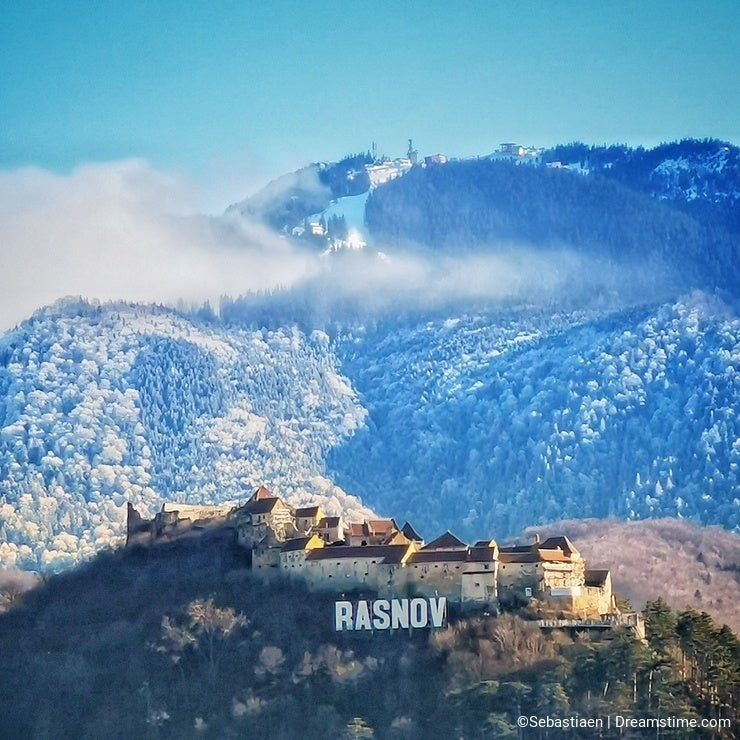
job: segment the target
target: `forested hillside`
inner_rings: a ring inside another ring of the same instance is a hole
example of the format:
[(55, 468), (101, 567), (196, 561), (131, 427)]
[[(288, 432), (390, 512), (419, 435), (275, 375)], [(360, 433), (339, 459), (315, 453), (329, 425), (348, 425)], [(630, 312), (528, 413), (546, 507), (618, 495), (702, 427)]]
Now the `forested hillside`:
[[(518, 715), (569, 719), (603, 718), (617, 714), (643, 720), (672, 717), (700, 720), (731, 719), (731, 726), (721, 731), (660, 729), (661, 738), (731, 738), (738, 719), (740, 647), (736, 636), (700, 611), (672, 611), (660, 599), (647, 604), (647, 646), (622, 629), (603, 642), (541, 632), (526, 614), (460, 618), (453, 614), (449, 627), (436, 632), (357, 633), (333, 631), (333, 596), (307, 592), (298, 585), (258, 583), (245, 568), (239, 549), (182, 547), (104, 554), (85, 567), (55, 577), (23, 596), (0, 619), (0, 735), (9, 738), (281, 738), (374, 737), (392, 740), (424, 738), (594, 738), (594, 727), (517, 729)], [(630, 737), (655, 737), (655, 727), (630, 731)], [(624, 736), (613, 725), (600, 733), (605, 738)]]
[(309, 336), (289, 327), (279, 331), (230, 329), (178, 315), (162, 308), (118, 305), (97, 306), (78, 301), (66, 301), (39, 312), (0, 340), (0, 561), (28, 569), (61, 567), (93, 554), (96, 549), (118, 543), (124, 530), (127, 500), (151, 514), (166, 500), (213, 503), (243, 500), (262, 482), (291, 502), (321, 501), (329, 513), (368, 512), (323, 476), (325, 451), (361, 424), (365, 414), (347, 381), (339, 375), (327, 335), (317, 332)]
[(622, 146), (589, 146), (578, 142), (554, 147), (543, 154), (542, 161), (546, 163), (558, 163), (583, 173), (596, 174), (619, 182), (628, 187), (669, 203), (706, 221), (711, 219), (737, 234), (740, 230), (740, 148), (729, 143), (710, 139), (700, 140), (689, 139), (675, 142), (665, 143), (651, 149)]
[(544, 251), (566, 247), (585, 255), (632, 267), (636, 273), (650, 274), (656, 290), (664, 290), (666, 286), (709, 288), (720, 287), (736, 292), (740, 289), (740, 235), (698, 212), (687, 213), (669, 203), (633, 189), (614, 178), (597, 175), (585, 176), (569, 170), (483, 159), (414, 168), (407, 175), (373, 190), (366, 204), (367, 224), (378, 243), (429, 248), (439, 252), (456, 254), (500, 252), (523, 246), (534, 246)]
[(462, 315), (399, 326), (380, 323), (375, 330), (347, 332), (337, 346), (343, 372), (351, 379), (369, 413), (363, 428), (329, 452), (329, 465), (341, 487), (358, 494), (373, 508), (412, 520), (427, 536), (449, 527), (461, 537), (510, 536), (529, 525), (571, 517), (614, 517), (634, 519), (669, 515), (736, 529), (740, 524), (737, 493), (740, 482), (740, 422), (736, 412), (740, 397), (740, 323), (726, 307), (700, 293), (673, 304), (609, 313), (513, 313), (509, 315)]
[(321, 501), (328, 513), (367, 513), (349, 493), (380, 514), (410, 520), (428, 538), (449, 528), (465, 539), (513, 536), (527, 526), (570, 517), (616, 516), (625, 520), (669, 515), (738, 529), (740, 357), (739, 321), (723, 302), (698, 292), (675, 303), (616, 311), (495, 311), (407, 317), (333, 326), (332, 335), (288, 326), (271, 330), (179, 315), (160, 308), (91, 305), (73, 300), (39, 312), (0, 341), (0, 550), (3, 563), (32, 569), (61, 567), (118, 540), (127, 500), (151, 514), (164, 500), (215, 503), (242, 499), (263, 482), (291, 502)]

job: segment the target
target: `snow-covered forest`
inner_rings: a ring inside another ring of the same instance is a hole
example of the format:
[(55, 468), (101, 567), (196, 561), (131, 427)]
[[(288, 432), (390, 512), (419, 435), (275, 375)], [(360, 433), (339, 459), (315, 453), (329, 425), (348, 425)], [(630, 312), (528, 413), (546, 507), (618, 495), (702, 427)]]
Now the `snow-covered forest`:
[(359, 518), (368, 512), (325, 477), (323, 461), (327, 449), (363, 423), (365, 413), (347, 381), (339, 374), (326, 335), (319, 332), (306, 336), (297, 330), (269, 331), (229, 330), (185, 318), (165, 309), (119, 305), (98, 306), (67, 300), (40, 312), (0, 340), (0, 562), (28, 569), (61, 568), (103, 547), (118, 544), (125, 527), (125, 503), (129, 501), (152, 515), (165, 500), (214, 503), (244, 500), (256, 486), (265, 483), (290, 502), (320, 502), (327, 513), (354, 512)]
[[(740, 179), (740, 150), (724, 142), (687, 140), (649, 150), (572, 144), (548, 151), (534, 166), (479, 159), (411, 168), (407, 175), (373, 189), (367, 201), (366, 224), (375, 242), (368, 249), (316, 256), (315, 273), (292, 285), (221, 300), (219, 311), (178, 312), (156, 306), (90, 303), (68, 298), (38, 312), (0, 339), (0, 565), (57, 570), (121, 541), (127, 501), (151, 515), (166, 499), (202, 503), (239, 502), (263, 483), (292, 504), (320, 502), (326, 512), (360, 519), (370, 511), (410, 521), (427, 538), (449, 528), (462, 538), (507, 538), (530, 526), (572, 517), (673, 517), (740, 530), (740, 321), (737, 310)], [(314, 165), (270, 184), (262, 192), (231, 209), (285, 232), (335, 198), (367, 191), (370, 182), (358, 176), (370, 156), (359, 154), (332, 165)]]
[(493, 316), (475, 315), (428, 322), (392, 331), (385, 327), (372, 334), (353, 333), (345, 337), (338, 347), (344, 372), (351, 377), (370, 413), (363, 430), (329, 452), (329, 461), (339, 483), (381, 510), (392, 509), (399, 518), (412, 517), (424, 534), (448, 527), (466, 537), (514, 535), (526, 526), (571, 517), (615, 515), (624, 519), (675, 516), (737, 529), (740, 524), (738, 489), (740, 478), (740, 424), (736, 413), (740, 396), (740, 322), (720, 302), (696, 292), (675, 303), (605, 314), (589, 313)]
[(616, 312), (532, 313), (481, 313), (356, 325), (335, 335), (289, 327), (273, 331), (222, 325), (155, 307), (92, 305), (71, 299), (41, 311), (0, 340), (0, 558), (4, 564), (32, 569), (59, 568), (120, 541), (127, 500), (151, 514), (166, 500), (212, 503), (242, 500), (262, 482), (293, 503), (320, 502), (327, 512), (362, 518), (369, 510), (411, 521), (428, 537), (448, 527), (463, 537), (510, 536), (529, 525), (570, 517), (615, 515), (629, 519), (671, 515), (737, 529), (740, 525), (737, 495), (740, 472), (740, 322), (719, 300), (696, 292), (675, 303)]

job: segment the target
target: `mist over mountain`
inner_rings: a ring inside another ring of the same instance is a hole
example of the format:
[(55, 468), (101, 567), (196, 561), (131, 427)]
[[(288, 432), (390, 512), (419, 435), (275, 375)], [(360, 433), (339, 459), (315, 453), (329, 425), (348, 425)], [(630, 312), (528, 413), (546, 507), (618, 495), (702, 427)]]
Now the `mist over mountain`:
[(350, 155), (335, 163), (313, 163), (294, 172), (285, 174), (269, 183), (252, 196), (230, 206), (226, 213), (237, 213), (248, 217), (255, 218), (279, 232), (288, 233), (310, 215), (326, 210), (333, 200), (368, 192), (371, 183), (363, 166), (372, 163), (373, 159), (368, 153)]
[[(141, 234), (165, 233), (167, 245), (154, 275), (169, 295), (181, 284), (179, 272), (161, 268), (160, 262), (177, 266), (177, 234), (188, 234), (186, 257), (198, 265), (218, 264), (232, 286), (244, 279), (251, 291), (222, 297), (217, 316), (210, 306), (184, 313), (156, 306), (68, 299), (41, 310), (0, 338), (0, 561), (29, 569), (59, 569), (121, 540), (126, 501), (151, 514), (166, 500), (212, 503), (237, 501), (262, 482), (292, 503), (321, 502), (327, 512), (362, 517), (370, 511), (411, 521), (427, 537), (449, 528), (463, 538), (512, 536), (526, 527), (570, 517), (676, 517), (738, 529), (740, 358), (737, 310), (737, 235), (727, 214), (736, 214), (740, 188), (736, 148), (715, 143), (680, 142), (659, 152), (577, 146), (542, 154), (539, 163), (522, 165), (485, 159), (420, 166), (371, 190), (367, 203), (367, 247), (332, 246), (330, 235), (313, 242), (292, 234), (291, 225), (369, 192), (365, 154), (293, 174), (204, 226), (208, 239), (194, 242), (192, 224), (163, 217), (153, 203)], [(123, 221), (138, 224), (141, 198), (126, 198)], [(147, 169), (128, 167), (122, 193), (137, 192), (131, 176), (151, 177)], [(66, 255), (83, 231), (58, 229)], [(20, 245), (23, 223), (7, 213)], [(127, 276), (125, 249), (116, 263)], [(124, 246), (113, 239), (102, 256)], [(35, 233), (44, 223), (31, 209)], [(94, 234), (103, 221), (93, 213)], [(95, 184), (109, 175), (94, 171)]]
[[(683, 202), (675, 190), (664, 160), (661, 181), (651, 180), (652, 190), (631, 188), (617, 175), (603, 176), (602, 172), (620, 171), (617, 167), (575, 172), (565, 168), (487, 159), (477, 159), (413, 168), (408, 174), (372, 191), (365, 210), (369, 230), (380, 242), (401, 247), (415, 247), (445, 254), (508, 253), (523, 245), (544, 253), (566, 247), (574, 252), (630, 271), (656, 292), (693, 288), (721, 288), (737, 294), (740, 289), (740, 235), (714, 217), (714, 211), (705, 203), (704, 210), (675, 207), (677, 201), (684, 203), (689, 191), (683, 192)], [(740, 176), (735, 156), (734, 177), (740, 194)], [(736, 211), (737, 197), (731, 197), (731, 208)], [(657, 197), (657, 193), (669, 192), (672, 197)]]

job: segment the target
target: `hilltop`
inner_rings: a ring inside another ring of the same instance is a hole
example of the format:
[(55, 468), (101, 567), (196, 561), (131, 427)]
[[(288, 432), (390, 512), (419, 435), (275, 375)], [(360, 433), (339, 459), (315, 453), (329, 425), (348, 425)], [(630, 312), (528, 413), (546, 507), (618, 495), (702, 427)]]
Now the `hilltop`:
[(719, 203), (697, 200), (696, 187), (678, 191), (667, 174), (669, 152), (663, 152), (664, 159), (651, 161), (665, 177), (651, 180), (652, 188), (632, 186), (626, 175), (618, 177), (627, 165), (579, 170), (495, 159), (465, 160), (415, 169), (371, 192), (366, 205), (367, 226), (377, 242), (402, 248), (430, 249), (437, 253), (455, 254), (515, 252), (523, 247), (546, 253), (565, 248), (610, 266), (626, 268), (649, 289), (660, 295), (668, 289), (721, 288), (737, 295), (740, 290), (740, 269), (737, 262), (740, 234), (736, 221), (740, 191), (740, 159), (735, 152), (714, 165), (724, 180), (734, 183), (734, 190)]
[[(181, 545), (103, 554), (85, 566), (51, 578), (16, 601), (11, 611), (0, 615), (0, 720), (4, 737), (94, 738), (167, 737), (240, 738), (274, 737), (354, 737), (361, 731), (385, 738), (426, 738), (473, 737), (482, 730), (497, 737), (515, 737), (518, 714), (588, 718), (620, 713), (645, 718), (672, 714), (685, 718), (716, 717), (717, 705), (737, 692), (737, 638), (697, 612), (676, 614), (657, 601), (647, 614), (652, 651), (626, 633), (616, 633), (613, 640), (595, 642), (544, 633), (521, 615), (457, 618), (444, 630), (360, 635), (332, 630), (333, 598), (275, 582), (267, 587), (254, 580), (239, 549)], [(551, 730), (549, 737), (593, 737), (593, 728)], [(681, 656), (696, 671), (694, 680), (680, 681)], [(709, 683), (718, 690), (714, 700), (702, 698), (701, 688)], [(694, 730), (677, 737), (703, 737)]]

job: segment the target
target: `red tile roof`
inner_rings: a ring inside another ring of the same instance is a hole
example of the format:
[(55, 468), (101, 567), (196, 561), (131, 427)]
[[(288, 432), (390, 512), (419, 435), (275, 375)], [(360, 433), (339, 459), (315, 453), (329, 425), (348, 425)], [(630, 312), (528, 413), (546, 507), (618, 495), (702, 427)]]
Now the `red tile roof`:
[(249, 501), (254, 501), (269, 498), (274, 498), (274, 494), (265, 487), (261, 485), (253, 494)]
[(570, 556), (564, 553), (560, 550), (550, 550), (542, 548), (539, 548), (538, 552), (541, 560), (545, 562), (559, 562), (568, 563), (572, 562)]
[(369, 534), (373, 535), (388, 534), (397, 529), (395, 522), (391, 519), (380, 519), (376, 520), (368, 520), (365, 522), (366, 530)]

